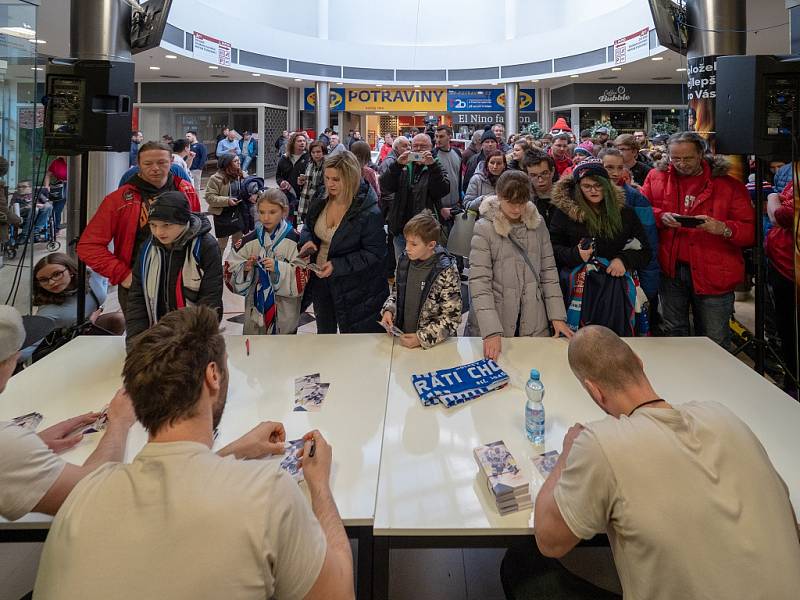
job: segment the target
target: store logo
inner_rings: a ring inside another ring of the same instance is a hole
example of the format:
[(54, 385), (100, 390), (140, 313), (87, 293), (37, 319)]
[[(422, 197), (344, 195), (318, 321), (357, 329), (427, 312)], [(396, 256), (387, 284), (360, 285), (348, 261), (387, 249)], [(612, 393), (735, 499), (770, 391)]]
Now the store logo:
[(334, 109), (344, 104), (344, 99), (343, 95), (335, 91), (330, 91), (330, 109)]
[(316, 105), (316, 93), (312, 91), (307, 95), (306, 100), (306, 101), (310, 106), (315, 107)]
[(615, 89), (607, 89), (597, 98), (601, 102), (615, 102), (630, 101), (631, 97), (624, 86), (619, 86)]

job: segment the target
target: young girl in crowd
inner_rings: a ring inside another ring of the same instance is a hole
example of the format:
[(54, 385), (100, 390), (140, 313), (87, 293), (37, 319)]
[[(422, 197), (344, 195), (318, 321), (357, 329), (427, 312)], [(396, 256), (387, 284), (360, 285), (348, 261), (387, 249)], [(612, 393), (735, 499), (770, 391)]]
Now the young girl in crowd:
[(527, 175), (519, 171), (508, 171), (498, 178), (496, 196), (486, 196), (480, 207), (480, 219), (475, 225), (470, 256), (469, 284), (471, 295), (471, 303), (466, 335), (483, 337), (484, 356), (495, 361), (501, 353), (501, 337), (549, 336), (551, 324), (556, 335), (572, 336), (566, 324), (566, 312), (559, 284), (558, 273), (546, 225), (532, 200), (532, 189)]
[[(77, 325), (77, 282), (78, 266), (76, 260), (64, 253), (51, 253), (40, 259), (34, 267), (33, 294), (33, 304), (38, 307), (37, 315), (47, 317), (53, 320), (56, 328), (63, 329)], [(122, 313), (111, 313), (103, 314), (102, 306), (107, 296), (107, 280), (92, 271), (88, 271), (84, 321), (89, 320), (98, 328), (98, 332), (120, 335), (125, 331), (125, 321)]]
[(482, 201), (484, 198), (495, 194), (495, 187), (499, 177), (507, 170), (506, 156), (498, 149), (487, 152), (485, 160), (478, 165), (475, 173), (470, 180), (464, 199), (464, 204), (467, 209), (478, 211)]
[(294, 265), (298, 255), (297, 243), (300, 237), (286, 218), (289, 210), (288, 198), (280, 189), (271, 188), (261, 192), (256, 201), (259, 222), (254, 230), (235, 244), (225, 264), (225, 282), (230, 290), (246, 297), (243, 334), (296, 334), (300, 313), (300, 302), (308, 277), (307, 269)]
[(159, 195), (149, 207), (148, 220), (151, 236), (141, 246), (135, 267), (132, 271), (132, 280), (126, 313), (127, 337), (129, 341), (161, 319), (166, 313), (191, 305), (203, 304), (215, 310), (220, 320), (222, 316), (222, 261), (219, 246), (210, 231), (211, 225), (205, 217), (190, 212), (189, 202), (183, 192), (169, 191)]

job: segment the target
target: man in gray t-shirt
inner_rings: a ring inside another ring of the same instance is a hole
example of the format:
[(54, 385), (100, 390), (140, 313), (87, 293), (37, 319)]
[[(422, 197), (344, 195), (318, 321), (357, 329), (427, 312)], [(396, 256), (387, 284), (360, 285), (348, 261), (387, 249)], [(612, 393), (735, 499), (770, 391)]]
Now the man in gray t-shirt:
[[(56, 513), (69, 493), (80, 480), (106, 461), (122, 461), (129, 428), (136, 420), (128, 397), (121, 389), (108, 406), (106, 432), (95, 450), (82, 466), (69, 464), (55, 454), (67, 450), (82, 440), (82, 433), (75, 433), (96, 421), (101, 413), (90, 413), (62, 421), (38, 433), (34, 431), (41, 419), (32, 414), (15, 421), (0, 421), (0, 517), (15, 520), (30, 512), (40, 512), (52, 515)], [(18, 311), (11, 306), (1, 305), (0, 310), (0, 393), (4, 390), (16, 367), (20, 349), (39, 341), (47, 332), (42, 330), (36, 317), (28, 318), (27, 327)]]

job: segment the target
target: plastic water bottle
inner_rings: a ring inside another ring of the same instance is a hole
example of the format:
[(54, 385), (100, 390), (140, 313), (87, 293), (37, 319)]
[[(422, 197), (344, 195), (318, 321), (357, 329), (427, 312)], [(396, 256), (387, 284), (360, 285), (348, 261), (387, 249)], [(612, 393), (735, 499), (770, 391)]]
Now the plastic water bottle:
[(526, 384), (526, 392), (527, 398), (525, 410), (526, 436), (529, 440), (543, 452), (545, 443), (545, 409), (543, 403), (543, 399), (545, 392), (544, 386), (540, 380), (540, 373), (535, 369), (531, 369), (530, 378)]

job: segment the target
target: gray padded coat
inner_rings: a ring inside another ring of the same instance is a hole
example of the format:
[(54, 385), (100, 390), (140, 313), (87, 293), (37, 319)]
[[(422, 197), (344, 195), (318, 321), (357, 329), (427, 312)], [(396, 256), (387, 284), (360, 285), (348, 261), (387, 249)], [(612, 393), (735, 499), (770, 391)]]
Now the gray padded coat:
[[(471, 245), (469, 279), (471, 303), (466, 334), (485, 338), (497, 334), (507, 337), (514, 337), (519, 319), (519, 336), (547, 336), (550, 332), (550, 320), (566, 320), (566, 313), (555, 262), (548, 232), (543, 219), (532, 202), (527, 202), (521, 223), (512, 225), (501, 211), (499, 199), (495, 196), (486, 196), (480, 206), (480, 218), (475, 226)], [(531, 263), (537, 272), (538, 282), (518, 250), (509, 239), (509, 235), (526, 250)]]

